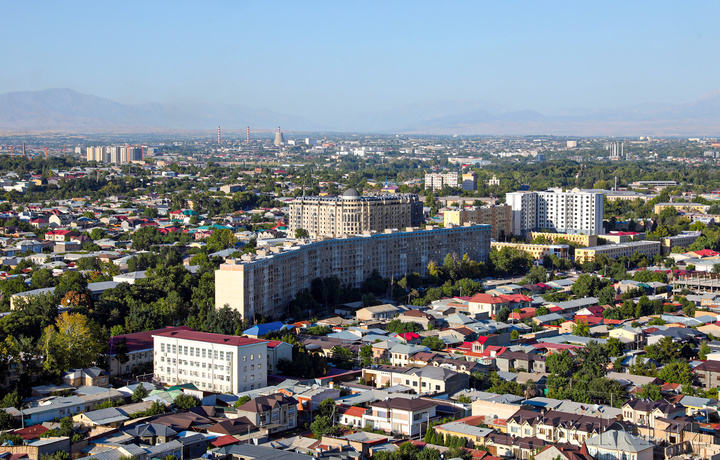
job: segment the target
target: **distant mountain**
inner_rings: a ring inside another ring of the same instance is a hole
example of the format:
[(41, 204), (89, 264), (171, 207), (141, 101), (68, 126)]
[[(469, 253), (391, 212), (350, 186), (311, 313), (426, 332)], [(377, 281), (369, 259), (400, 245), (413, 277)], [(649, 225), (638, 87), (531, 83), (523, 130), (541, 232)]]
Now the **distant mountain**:
[(212, 129), (218, 125), (240, 129), (246, 126), (260, 126), (269, 128), (283, 124), (291, 126), (295, 129), (310, 129), (314, 124), (299, 117), (277, 114), (267, 110), (258, 110), (236, 105), (199, 106), (191, 110), (154, 103), (133, 105), (122, 104), (108, 99), (82, 94), (69, 89), (50, 89), (36, 92), (14, 92), (0, 95), (0, 129), (5, 130), (95, 132), (124, 131), (137, 132), (153, 130), (181, 130)]
[(277, 113), (267, 109), (256, 109), (237, 105), (207, 104), (184, 107), (167, 106), (155, 103), (130, 105), (65, 89), (52, 89), (36, 92), (15, 92), (0, 95), (0, 130), (5, 131), (126, 132), (144, 132), (170, 130), (211, 130), (219, 125), (226, 129), (242, 129), (246, 126), (272, 128), (279, 125), (297, 131), (338, 131), (392, 133), (486, 135), (552, 134), (561, 135), (671, 136), (720, 135), (720, 90), (685, 104), (646, 104), (615, 109), (567, 108), (543, 113), (531, 110), (512, 110), (493, 101), (477, 100), (455, 100), (420, 103), (356, 116), (348, 109), (346, 116), (329, 119), (323, 124), (297, 116)]

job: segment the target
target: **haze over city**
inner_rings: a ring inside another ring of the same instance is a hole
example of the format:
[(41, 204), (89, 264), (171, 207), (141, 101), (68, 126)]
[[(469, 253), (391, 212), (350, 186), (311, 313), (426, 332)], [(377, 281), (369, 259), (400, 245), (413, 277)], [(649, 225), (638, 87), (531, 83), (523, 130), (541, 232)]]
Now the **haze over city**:
[[(618, 120), (642, 122), (627, 132), (653, 127), (648, 121), (661, 117), (677, 121), (717, 112), (717, 65), (712, 58), (720, 42), (714, 20), (720, 11), (718, 2), (677, 3), (673, 2), (611, 2), (602, 4), (515, 2), (368, 2), (349, 4), (342, 2), (230, 2), (194, 3), (43, 3), (39, 15), (37, 5), (14, 1), (3, 6), (5, 35), (19, 38), (4, 48), (0, 93), (64, 88), (126, 104), (158, 103), (193, 114), (246, 111), (248, 124), (259, 118), (270, 127), (272, 118), (288, 121), (291, 129), (444, 131), (493, 132), (487, 123), (539, 123), (520, 130), (562, 132), (554, 122), (589, 115), (601, 131), (612, 132)], [(677, 106), (699, 104), (703, 107), (688, 114)]]

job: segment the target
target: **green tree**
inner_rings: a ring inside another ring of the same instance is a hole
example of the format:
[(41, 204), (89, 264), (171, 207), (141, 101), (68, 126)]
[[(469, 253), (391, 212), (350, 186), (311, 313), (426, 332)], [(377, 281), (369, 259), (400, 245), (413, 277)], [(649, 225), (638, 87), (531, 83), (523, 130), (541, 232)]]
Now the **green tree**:
[(174, 403), (177, 408), (181, 410), (188, 410), (192, 408), (197, 407), (201, 404), (200, 400), (194, 396), (183, 393), (183, 394), (179, 395), (175, 398)]
[(422, 340), (421, 345), (425, 346), (429, 348), (434, 351), (439, 351), (445, 348), (445, 343), (440, 338), (435, 336), (430, 336), (432, 337), (427, 337)]
[(41, 340), (45, 353), (45, 368), (49, 370), (62, 371), (69, 369), (89, 367), (96, 361), (107, 343), (107, 338), (102, 333), (102, 329), (84, 315), (77, 313), (62, 312), (58, 317), (54, 325), (47, 326), (44, 331)]
[(149, 392), (145, 388), (142, 383), (140, 383), (133, 392), (132, 397), (131, 395), (131, 400), (134, 404), (141, 401), (149, 395)]
[(250, 396), (245, 395), (240, 397), (234, 402), (233, 407), (237, 408), (250, 401), (251, 400)]
[(325, 416), (317, 416), (311, 424), (310, 428), (313, 434), (316, 439), (321, 439), (322, 436), (331, 436), (335, 435), (339, 433), (339, 427), (334, 426), (329, 418)]
[(684, 386), (688, 386), (692, 385), (694, 375), (688, 363), (681, 361), (674, 361), (666, 365), (658, 371), (658, 378), (659, 378), (668, 383), (676, 383)]
[(655, 401), (662, 399), (663, 395), (662, 397), (660, 386), (653, 384), (647, 384), (642, 386), (640, 391), (638, 394), (639, 398), (648, 399)]
[(297, 228), (295, 231), (294, 235), (296, 239), (307, 238), (309, 237), (309, 232), (305, 229), (301, 228)]
[(319, 405), (317, 414), (320, 416), (325, 416), (332, 421), (335, 414), (336, 407), (336, 403), (334, 399), (330, 398), (326, 398), (326, 399), (322, 401)]

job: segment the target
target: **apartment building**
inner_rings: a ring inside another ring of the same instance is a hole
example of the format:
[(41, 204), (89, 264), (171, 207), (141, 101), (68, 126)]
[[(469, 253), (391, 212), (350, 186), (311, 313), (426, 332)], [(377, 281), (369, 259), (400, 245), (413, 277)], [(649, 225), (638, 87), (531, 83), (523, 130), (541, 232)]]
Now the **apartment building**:
[(453, 187), (457, 187), (458, 183), (458, 172), (450, 172), (448, 173), (433, 173), (425, 174), (425, 180), (424, 182), (426, 190), (441, 190), (444, 186)]
[(679, 234), (674, 236), (661, 238), (661, 251), (662, 255), (669, 255), (673, 247), (681, 247), (686, 248), (693, 244), (701, 235), (701, 231), (684, 231)]
[(670, 208), (674, 208), (678, 212), (693, 212), (706, 214), (711, 205), (707, 205), (699, 203), (693, 203), (673, 202), (670, 203), (659, 203), (655, 205), (653, 210), (655, 214), (660, 214), (664, 210)]
[(423, 221), (423, 206), (418, 196), (413, 194), (401, 195), (390, 194), (377, 196), (361, 196), (355, 189), (348, 189), (340, 197), (298, 197), (290, 203), (288, 228), (291, 235), (298, 229), (305, 229), (311, 238), (316, 239), (324, 237), (340, 237), (346, 235), (354, 235), (369, 231), (382, 231), (386, 229), (411, 227), (420, 225)]
[(554, 255), (563, 259), (569, 259), (569, 254), (570, 246), (566, 244), (550, 245), (537, 244), (519, 243), (515, 243), (495, 242), (494, 240), (491, 244), (491, 248), (495, 248), (499, 251), (506, 247), (515, 248), (528, 253), (536, 260), (542, 260), (546, 256)]
[(154, 343), (153, 335), (163, 332), (169, 332), (177, 330), (193, 330), (187, 326), (178, 326), (161, 329), (114, 336), (110, 338), (106, 355), (108, 363), (108, 368), (111, 376), (115, 376), (132, 372), (135, 368), (154, 361), (153, 347)]
[(462, 175), (462, 186), (463, 190), (472, 191), (477, 190), (477, 174), (473, 171)]
[(657, 241), (635, 241), (625, 243), (601, 246), (589, 248), (576, 248), (575, 253), (575, 262), (593, 261), (597, 255), (601, 254), (606, 256), (611, 259), (615, 259), (621, 257), (632, 257), (636, 252), (651, 258), (660, 253), (660, 247), (661, 243)]
[(154, 367), (155, 379), (161, 383), (169, 385), (192, 383), (199, 389), (206, 391), (239, 393), (267, 386), (267, 341), (242, 337), (183, 330), (154, 333)]
[(603, 233), (603, 196), (599, 193), (583, 191), (576, 189), (566, 192), (559, 189), (551, 189), (537, 192), (525, 191), (513, 192), (506, 194), (506, 202), (512, 209), (512, 234), (523, 235), (533, 231), (546, 230), (559, 233), (597, 235)]
[(122, 164), (134, 161), (139, 161), (143, 159), (143, 147), (119, 146), (100, 146), (98, 147), (87, 147), (86, 152), (86, 157), (87, 161), (94, 161), (100, 163), (105, 163)]
[(598, 238), (597, 235), (573, 234), (561, 233), (531, 232), (529, 237), (533, 240), (537, 238), (544, 238), (555, 243), (555, 242), (564, 240), (568, 242), (573, 243), (586, 247), (590, 247), (597, 246), (597, 242)]
[(456, 253), (461, 256), (467, 253), (471, 260), (484, 261), (488, 259), (490, 244), (490, 225), (467, 225), (462, 227), (417, 229), (409, 227), (403, 231), (387, 230), (382, 233), (369, 232), (349, 238), (330, 239), (312, 243), (273, 247), (268, 250), (257, 250), (255, 255), (248, 254), (222, 265), (215, 273), (215, 302), (217, 309), (227, 305), (241, 313), (244, 318), (252, 318), (256, 313), (270, 319), (282, 316), (288, 303), (301, 290), (309, 287), (313, 278), (337, 275), (343, 284), (359, 287), (376, 269), (382, 277), (399, 279), (409, 273), (416, 272), (423, 276), (427, 276), (427, 267), (430, 261), (442, 262), (447, 254)]
[(449, 227), (452, 225), (459, 226), (467, 223), (474, 224), (483, 224), (491, 226), (491, 237), (497, 241), (501, 241), (511, 234), (512, 215), (510, 206), (504, 205), (493, 205), (489, 206), (465, 208), (457, 210), (447, 210), (443, 212), (444, 226)]

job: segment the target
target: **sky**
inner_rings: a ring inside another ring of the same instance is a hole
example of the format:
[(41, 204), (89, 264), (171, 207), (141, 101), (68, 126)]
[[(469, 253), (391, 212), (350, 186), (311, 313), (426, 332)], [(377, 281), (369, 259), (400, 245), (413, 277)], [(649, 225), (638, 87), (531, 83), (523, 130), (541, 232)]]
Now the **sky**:
[(649, 103), (684, 103), (720, 89), (717, 53), (720, 48), (720, 1), (633, 1), (421, 1), (175, 1), (112, 2), (5, 1), (0, 4), (4, 40), (0, 41), (0, 92), (66, 88), (127, 103), (155, 102), (180, 105), (227, 103), (326, 120), (439, 101), (488, 100), (513, 109), (530, 109), (545, 112), (568, 107), (614, 108)]

